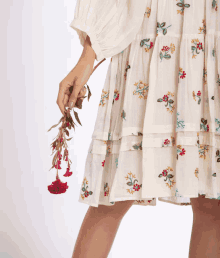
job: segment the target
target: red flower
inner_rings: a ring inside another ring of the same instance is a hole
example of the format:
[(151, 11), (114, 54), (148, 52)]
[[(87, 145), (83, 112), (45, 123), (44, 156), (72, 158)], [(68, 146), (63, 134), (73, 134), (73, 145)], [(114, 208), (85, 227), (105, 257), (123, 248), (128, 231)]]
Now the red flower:
[(201, 96), (201, 92), (199, 91), (198, 90), (197, 96)]
[(48, 191), (53, 194), (58, 194), (65, 193), (68, 188), (67, 183), (66, 181), (66, 183), (62, 183), (58, 177), (58, 176), (57, 174), (56, 181), (52, 182), (52, 184), (48, 186)]
[(86, 190), (84, 196), (87, 197), (89, 196), (89, 192), (87, 191)]
[(135, 184), (133, 187), (133, 188), (135, 191), (139, 191), (140, 187), (138, 184)]
[(62, 176), (67, 177), (71, 176), (73, 172), (68, 171), (71, 169), (69, 168), (67, 168), (66, 173)]
[(153, 42), (150, 42), (150, 49), (154, 46)]
[(167, 170), (163, 170), (162, 174), (163, 176), (167, 176), (168, 173)]
[(166, 139), (164, 142), (165, 145), (168, 145), (170, 142), (170, 140)]
[(166, 95), (163, 96), (163, 101), (167, 102), (168, 100), (168, 96)]
[(185, 155), (185, 149), (183, 147), (181, 154), (180, 152), (181, 157), (183, 155)]
[(162, 52), (163, 51), (168, 51), (170, 48), (167, 46), (163, 46)]
[(116, 95), (118, 96), (114, 99), (117, 100), (119, 99), (119, 94)]
[(105, 161), (105, 159), (102, 163), (103, 168), (104, 167)]
[(200, 41), (197, 45), (197, 48), (202, 49), (202, 43)]
[(209, 131), (209, 125), (207, 125), (207, 131)]
[(183, 77), (184, 79), (186, 74), (184, 70), (183, 73), (183, 74), (179, 77), (183, 79)]

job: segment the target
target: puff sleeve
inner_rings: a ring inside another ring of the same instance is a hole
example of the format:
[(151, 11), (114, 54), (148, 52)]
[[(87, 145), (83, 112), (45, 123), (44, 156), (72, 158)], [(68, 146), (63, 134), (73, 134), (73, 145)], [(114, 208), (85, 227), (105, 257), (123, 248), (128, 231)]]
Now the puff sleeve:
[(132, 42), (139, 30), (143, 20), (146, 7), (147, 0), (77, 0), (77, 1), (75, 9), (74, 18), (70, 24), (70, 27), (76, 31), (79, 37), (81, 45), (83, 46), (87, 35), (90, 37), (91, 45), (96, 55), (96, 60), (99, 61), (105, 58), (111, 57), (123, 51)]

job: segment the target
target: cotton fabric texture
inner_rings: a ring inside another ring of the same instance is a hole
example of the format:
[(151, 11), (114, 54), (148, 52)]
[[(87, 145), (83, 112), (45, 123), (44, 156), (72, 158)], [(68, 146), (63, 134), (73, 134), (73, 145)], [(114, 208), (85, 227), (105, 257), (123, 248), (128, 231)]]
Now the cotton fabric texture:
[(111, 57), (106, 79), (101, 94), (95, 126), (85, 165), (85, 170), (79, 197), (80, 202), (96, 207), (100, 204), (105, 205), (114, 205), (116, 201), (135, 200), (134, 205), (156, 206), (156, 199), (178, 205), (190, 205), (190, 198), (195, 198), (202, 195), (210, 199), (220, 199), (220, 48), (220, 0), (215, 1), (209, 0), (132, 0), (128, 1), (78, 0), (76, 6), (74, 19), (69, 26), (77, 31), (82, 46), (87, 35), (89, 36), (98, 61)]

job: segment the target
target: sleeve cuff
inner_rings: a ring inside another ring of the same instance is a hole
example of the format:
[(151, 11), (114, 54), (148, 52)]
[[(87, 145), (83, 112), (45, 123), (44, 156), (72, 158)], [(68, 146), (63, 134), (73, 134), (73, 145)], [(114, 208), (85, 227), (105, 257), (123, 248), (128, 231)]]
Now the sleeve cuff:
[(106, 57), (104, 57), (99, 44), (97, 40), (96, 34), (92, 31), (91, 30), (88, 25), (85, 25), (82, 21), (75, 19), (70, 23), (70, 27), (74, 29), (77, 33), (79, 37), (81, 45), (84, 46), (84, 43), (88, 34), (89, 38), (90, 36), (91, 45), (96, 55), (96, 59), (98, 62), (105, 58)]

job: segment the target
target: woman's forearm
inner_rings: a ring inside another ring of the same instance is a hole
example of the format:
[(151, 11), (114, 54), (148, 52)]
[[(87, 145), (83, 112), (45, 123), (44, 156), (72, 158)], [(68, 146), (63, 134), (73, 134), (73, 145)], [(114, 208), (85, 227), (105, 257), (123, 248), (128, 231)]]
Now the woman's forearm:
[(88, 58), (91, 62), (91, 60), (94, 61), (95, 61), (96, 54), (95, 53), (91, 46), (91, 42), (89, 36), (87, 36), (84, 44), (84, 48), (81, 56), (80, 59), (87, 60)]

